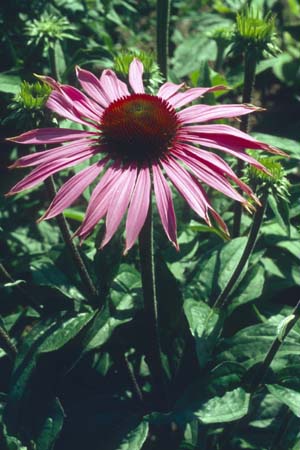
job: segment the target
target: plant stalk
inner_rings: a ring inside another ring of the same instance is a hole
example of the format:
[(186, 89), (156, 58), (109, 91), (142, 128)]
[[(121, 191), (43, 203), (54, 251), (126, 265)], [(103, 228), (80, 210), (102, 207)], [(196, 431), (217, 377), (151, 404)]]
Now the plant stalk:
[(169, 42), (169, 33), (170, 11), (170, 0), (157, 0), (157, 25), (156, 29), (157, 35), (157, 61), (161, 72), (165, 79), (167, 79), (168, 73), (168, 64)]
[(17, 354), (17, 349), (15, 345), (7, 333), (4, 329), (4, 328), (0, 326), (0, 346), (7, 354), (9, 358), (10, 358), (13, 362)]
[(292, 329), (300, 317), (300, 299), (292, 312), (293, 318), (287, 325), (283, 335), (279, 339), (278, 335), (274, 340), (270, 348), (263, 361), (259, 367), (250, 385), (250, 392), (255, 392), (257, 388), (261, 385), (270, 366), (272, 362), (280, 348), (284, 340), (289, 333)]
[[(72, 239), (70, 231), (66, 220), (63, 214), (59, 214), (56, 218), (58, 225), (65, 243), (69, 250), (82, 282), (88, 294), (93, 298), (97, 297), (98, 293), (96, 288), (89, 274), (86, 266), (77, 248)], [(52, 199), (56, 195), (56, 191), (54, 183), (53, 177), (49, 177), (45, 182), (49, 195)]]
[[(257, 62), (255, 52), (250, 50), (245, 52), (244, 63), (244, 78), (243, 93), (242, 102), (247, 104), (251, 103), (254, 84), (255, 82), (255, 74)], [(240, 234), (240, 230), (242, 214), (242, 205), (236, 201), (234, 209), (234, 218), (232, 236), (237, 238)], [(241, 117), (240, 130), (244, 132), (248, 132), (249, 126), (249, 115), (245, 115)], [(242, 175), (244, 164), (243, 160), (238, 160), (236, 172), (237, 176), (240, 178)]]
[(239, 262), (230, 279), (225, 287), (218, 297), (213, 305), (213, 308), (220, 308), (226, 304), (228, 297), (236, 283), (246, 263), (250, 257), (253, 251), (263, 219), (266, 206), (268, 193), (266, 192), (262, 197), (261, 202), (262, 206), (258, 208), (255, 214), (253, 222), (244, 251)]
[(166, 401), (165, 380), (162, 362), (161, 346), (159, 330), (158, 310), (155, 275), (153, 240), (152, 207), (150, 199), (149, 211), (146, 220), (139, 237), (139, 245), (140, 261), (142, 284), (144, 303), (145, 320), (147, 345), (147, 361), (153, 381), (154, 393), (155, 391), (157, 405), (159, 409), (164, 408)]

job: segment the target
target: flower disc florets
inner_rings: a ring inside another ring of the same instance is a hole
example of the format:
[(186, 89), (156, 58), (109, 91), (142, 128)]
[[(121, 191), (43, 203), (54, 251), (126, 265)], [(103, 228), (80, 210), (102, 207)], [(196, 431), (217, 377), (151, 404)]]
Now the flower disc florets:
[(139, 163), (152, 162), (158, 159), (168, 152), (176, 135), (179, 123), (175, 109), (164, 100), (156, 96), (145, 94), (134, 94), (111, 103), (108, 108), (104, 111), (101, 121), (101, 137), (102, 143), (106, 144), (108, 152), (113, 158), (119, 158), (125, 162), (130, 162), (134, 161)]

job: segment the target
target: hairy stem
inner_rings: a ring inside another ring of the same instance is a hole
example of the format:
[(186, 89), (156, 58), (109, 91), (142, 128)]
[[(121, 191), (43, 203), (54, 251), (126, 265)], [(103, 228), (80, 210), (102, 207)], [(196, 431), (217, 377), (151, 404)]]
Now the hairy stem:
[(126, 369), (127, 372), (131, 382), (136, 399), (138, 400), (140, 404), (143, 404), (144, 402), (143, 395), (140, 387), (137, 380), (133, 369), (125, 353), (124, 352), (123, 359), (124, 357), (124, 362)]
[[(244, 76), (243, 95), (242, 99), (243, 103), (251, 103), (252, 98), (252, 94), (255, 81), (256, 61), (256, 56), (251, 52), (249, 51), (245, 53), (244, 62)], [(233, 229), (232, 233), (233, 237), (237, 237), (240, 233), (240, 229), (242, 213), (242, 205), (238, 202), (235, 203), (234, 216)], [(249, 124), (249, 115), (245, 115), (241, 117), (240, 130), (244, 132), (248, 132)], [(244, 164), (243, 160), (238, 160), (237, 168), (236, 173), (239, 179), (242, 175)]]
[(254, 376), (250, 386), (250, 392), (254, 392), (261, 385), (270, 366), (272, 362), (280, 348), (284, 340), (288, 334), (294, 326), (300, 317), (300, 300), (299, 300), (292, 313), (293, 318), (289, 321), (286, 327), (282, 336), (277, 336), (274, 340), (269, 350)]
[(169, 39), (169, 32), (170, 10), (170, 0), (157, 0), (157, 60), (160, 70), (164, 77), (167, 79), (168, 73), (168, 61)]
[(7, 354), (13, 362), (17, 354), (17, 349), (16, 347), (3, 327), (0, 326), (0, 346)]
[(152, 208), (152, 207), (150, 203), (149, 211), (146, 220), (139, 237), (139, 247), (142, 285), (144, 300), (145, 323), (147, 328), (147, 360), (153, 381), (153, 384), (157, 402), (159, 408), (163, 408), (166, 400), (164, 377), (161, 354), (161, 348), (158, 318), (158, 310), (156, 289), (155, 272), (153, 244)]
[[(77, 248), (72, 239), (70, 231), (66, 220), (62, 213), (56, 217), (58, 225), (65, 243), (69, 250), (82, 282), (88, 294), (92, 297), (96, 297), (98, 294), (97, 290), (89, 274), (86, 266)], [(50, 177), (45, 182), (49, 195), (52, 199), (56, 195), (56, 191), (53, 179), (54, 178)]]
[(247, 243), (244, 250), (240, 260), (237, 266), (227, 284), (214, 303), (213, 308), (219, 308), (225, 305), (227, 301), (228, 297), (236, 283), (244, 267), (251, 255), (255, 246), (256, 241), (258, 236), (258, 233), (262, 223), (267, 202), (267, 192), (261, 200), (262, 206), (258, 208), (255, 214), (252, 226), (249, 234)]

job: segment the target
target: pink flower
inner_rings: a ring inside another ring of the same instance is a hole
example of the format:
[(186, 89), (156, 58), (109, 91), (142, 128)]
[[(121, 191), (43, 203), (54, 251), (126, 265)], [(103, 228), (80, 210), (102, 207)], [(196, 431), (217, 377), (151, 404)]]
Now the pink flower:
[(83, 222), (75, 234), (83, 240), (90, 234), (101, 219), (106, 217), (106, 231), (101, 247), (109, 242), (127, 211), (126, 226), (126, 252), (133, 246), (143, 226), (148, 212), (151, 193), (153, 189), (160, 218), (168, 239), (178, 248), (176, 233), (176, 220), (169, 180), (194, 211), (211, 226), (210, 214), (226, 233), (227, 228), (221, 217), (213, 208), (202, 185), (205, 184), (242, 203), (247, 207), (250, 203), (231, 185), (232, 180), (248, 196), (257, 201), (251, 189), (237, 177), (227, 163), (210, 149), (216, 149), (241, 159), (263, 171), (265, 167), (246, 153), (245, 148), (266, 150), (275, 153), (279, 151), (228, 125), (213, 124), (203, 125), (207, 121), (244, 115), (256, 110), (253, 106), (232, 104), (213, 106), (202, 104), (181, 108), (206, 93), (226, 88), (219, 86), (208, 88), (192, 88), (182, 91), (183, 84), (178, 85), (168, 82), (162, 85), (156, 96), (145, 93), (142, 77), (144, 65), (137, 59), (133, 59), (129, 71), (129, 88), (124, 82), (120, 81), (112, 70), (104, 70), (99, 79), (89, 71), (77, 68), (77, 78), (86, 95), (70, 85), (62, 85), (49, 77), (40, 77), (54, 89), (47, 102), (47, 107), (59, 115), (83, 125), (87, 130), (56, 128), (35, 129), (9, 139), (15, 142), (25, 144), (65, 144), (40, 152), (22, 157), (14, 163), (12, 167), (22, 167), (37, 166), (34, 170), (11, 189), (8, 196), (33, 187), (58, 171), (74, 166), (94, 156), (98, 156), (98, 161), (74, 175), (60, 188), (46, 212), (40, 220), (53, 218), (76, 201), (82, 192), (102, 174), (92, 193)]

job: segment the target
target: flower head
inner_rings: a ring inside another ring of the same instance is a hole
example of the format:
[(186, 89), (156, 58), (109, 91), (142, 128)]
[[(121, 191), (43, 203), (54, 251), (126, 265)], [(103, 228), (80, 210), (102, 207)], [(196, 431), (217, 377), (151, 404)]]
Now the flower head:
[(41, 219), (49, 219), (56, 216), (73, 203), (91, 183), (98, 179), (90, 199), (83, 222), (75, 234), (84, 240), (102, 218), (106, 217), (106, 231), (101, 247), (109, 242), (126, 214), (126, 252), (132, 247), (144, 224), (149, 209), (150, 197), (153, 191), (163, 227), (169, 240), (178, 248), (176, 233), (176, 219), (169, 181), (196, 213), (210, 225), (212, 217), (226, 233), (227, 228), (221, 217), (213, 208), (204, 189), (203, 184), (213, 188), (249, 207), (248, 201), (231, 185), (232, 181), (249, 197), (256, 201), (256, 197), (250, 188), (238, 178), (227, 163), (210, 149), (216, 149), (241, 159), (262, 171), (266, 171), (264, 166), (245, 152), (245, 148), (265, 150), (275, 153), (279, 151), (228, 125), (212, 124), (202, 124), (208, 121), (239, 116), (257, 110), (253, 106), (232, 104), (212, 106), (201, 104), (181, 108), (211, 91), (222, 90), (223, 86), (191, 88), (183, 91), (184, 84), (164, 83), (155, 95), (146, 94), (143, 83), (143, 65), (136, 57), (129, 67), (129, 86), (120, 80), (112, 70), (104, 70), (99, 79), (89, 71), (76, 67), (77, 79), (85, 93), (69, 85), (63, 85), (48, 77), (40, 77), (53, 88), (46, 106), (58, 115), (83, 125), (87, 130), (79, 130), (60, 128), (48, 128), (32, 130), (10, 139), (15, 142), (25, 144), (54, 144), (54, 148), (22, 157), (14, 163), (12, 167), (37, 167), (10, 190), (9, 195), (33, 187), (60, 170), (76, 165), (96, 155), (98, 160), (69, 179), (60, 189)]

